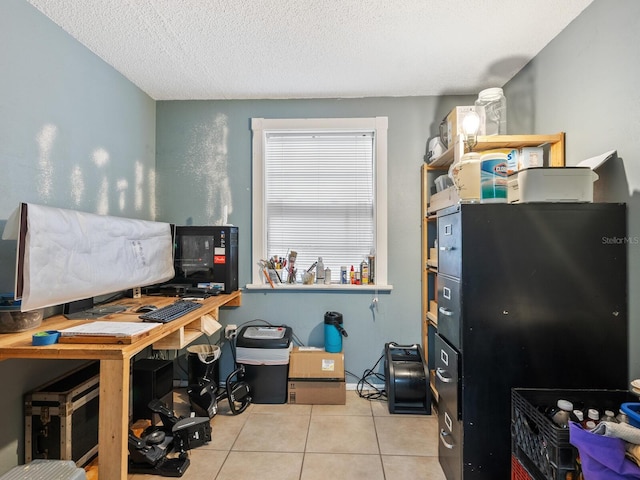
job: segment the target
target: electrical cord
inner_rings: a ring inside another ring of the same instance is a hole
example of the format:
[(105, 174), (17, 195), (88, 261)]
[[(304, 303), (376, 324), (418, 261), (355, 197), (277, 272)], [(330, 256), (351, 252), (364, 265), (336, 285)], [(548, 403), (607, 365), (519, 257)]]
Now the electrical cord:
[[(356, 391), (361, 398), (372, 400), (387, 400), (387, 393), (385, 389), (380, 389), (370, 381), (371, 377), (385, 385), (385, 375), (375, 372), (376, 368), (382, 360), (385, 355), (381, 355), (372, 368), (366, 369), (361, 377), (345, 369), (345, 374), (349, 375), (357, 380)], [(268, 326), (275, 326), (264, 319), (253, 319), (238, 325), (238, 329), (244, 326), (259, 323), (265, 324)], [(234, 365), (237, 365), (237, 359), (235, 338), (230, 338), (229, 343)], [(292, 328), (292, 339), (300, 346), (306, 346), (295, 334)], [(224, 343), (222, 339), (222, 334), (216, 343), (221, 349)], [(214, 347), (209, 337), (206, 333), (204, 336), (210, 347)], [(181, 370), (188, 375), (188, 373), (180, 362), (176, 362)], [(176, 350), (176, 357), (179, 358), (178, 354)]]
[[(360, 397), (370, 400), (387, 399), (387, 393), (385, 389), (381, 389), (369, 381), (370, 378), (376, 379), (385, 385), (385, 375), (375, 372), (376, 368), (385, 355), (381, 355), (373, 367), (365, 370), (361, 378), (349, 371), (345, 370), (346, 374), (350, 375), (358, 380), (356, 390)], [(256, 322), (265, 324), (268, 326), (275, 326), (268, 321), (261, 319), (253, 319), (238, 325), (238, 329), (246, 325), (252, 325)], [(305, 346), (304, 341), (303, 343), (292, 330), (292, 338), (297, 345), (301, 346)], [(234, 360), (234, 365), (236, 362), (235, 342), (231, 341), (231, 349)]]
[(229, 339), (229, 343), (231, 352), (232, 353), (234, 369), (237, 365), (237, 361), (236, 346), (235, 336), (234, 338)]
[[(357, 377), (356, 375), (350, 372), (346, 371), (345, 372), (359, 380), (356, 386), (356, 391), (361, 398), (370, 400), (387, 399), (387, 393), (385, 389), (380, 389), (368, 380), (372, 377), (380, 381), (385, 385), (385, 376), (382, 374), (374, 372), (376, 368), (385, 355), (381, 355), (373, 367), (364, 371), (362, 378)], [(366, 390), (369, 393), (365, 393)]]

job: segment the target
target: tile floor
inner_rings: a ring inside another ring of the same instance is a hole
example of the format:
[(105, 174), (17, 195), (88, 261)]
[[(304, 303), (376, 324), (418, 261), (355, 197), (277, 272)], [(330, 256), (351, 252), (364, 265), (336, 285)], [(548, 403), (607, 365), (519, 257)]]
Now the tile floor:
[[(191, 463), (182, 479), (187, 480), (242, 480), (246, 479), (277, 480), (356, 479), (385, 480), (445, 480), (437, 455), (438, 445), (437, 416), (389, 414), (386, 401), (362, 399), (355, 391), (348, 391), (346, 405), (325, 405), (253, 404), (242, 414), (235, 416), (229, 413), (226, 403), (221, 405), (220, 411), (212, 420), (212, 442), (188, 452)], [(158, 480), (158, 476), (137, 474), (128, 476), (129, 480)], [(182, 397), (178, 397), (174, 408), (177, 415), (186, 415)]]

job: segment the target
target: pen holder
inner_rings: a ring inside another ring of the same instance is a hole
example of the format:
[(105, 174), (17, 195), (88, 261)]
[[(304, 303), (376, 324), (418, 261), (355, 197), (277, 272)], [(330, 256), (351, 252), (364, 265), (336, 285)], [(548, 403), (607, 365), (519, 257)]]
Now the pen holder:
[(285, 270), (283, 269), (269, 269), (268, 272), (269, 276), (274, 284), (282, 283), (286, 282), (286, 277)]
[(315, 274), (312, 272), (306, 272), (306, 271), (302, 273), (302, 282), (305, 286), (306, 285), (314, 284)]

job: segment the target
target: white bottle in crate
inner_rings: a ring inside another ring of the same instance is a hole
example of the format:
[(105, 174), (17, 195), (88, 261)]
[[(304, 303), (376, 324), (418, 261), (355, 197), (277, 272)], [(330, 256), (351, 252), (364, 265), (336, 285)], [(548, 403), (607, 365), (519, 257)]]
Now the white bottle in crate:
[(616, 419), (618, 422), (619, 423), (627, 423), (628, 425), (629, 421), (628, 417), (626, 414), (622, 409), (619, 409), (619, 413), (616, 415)]
[(571, 415), (573, 410), (573, 406), (572, 402), (565, 400), (561, 399), (557, 401), (557, 406), (558, 408), (551, 418), (554, 423), (558, 426), (562, 428), (568, 428)]
[(587, 430), (591, 430), (591, 429), (595, 428), (600, 421), (600, 417), (598, 409), (589, 408), (587, 411), (587, 416), (583, 423), (583, 428)]

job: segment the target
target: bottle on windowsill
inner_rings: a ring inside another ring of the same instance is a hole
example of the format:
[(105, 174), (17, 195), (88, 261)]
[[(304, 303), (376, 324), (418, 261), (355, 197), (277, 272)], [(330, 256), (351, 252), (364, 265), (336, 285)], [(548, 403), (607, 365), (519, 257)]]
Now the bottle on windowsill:
[(318, 256), (318, 260), (316, 266), (316, 282), (319, 284), (324, 284), (325, 270), (323, 263), (323, 258)]
[(367, 285), (369, 282), (369, 271), (368, 262), (365, 260), (361, 262), (360, 267), (360, 273), (361, 281), (362, 285)]

